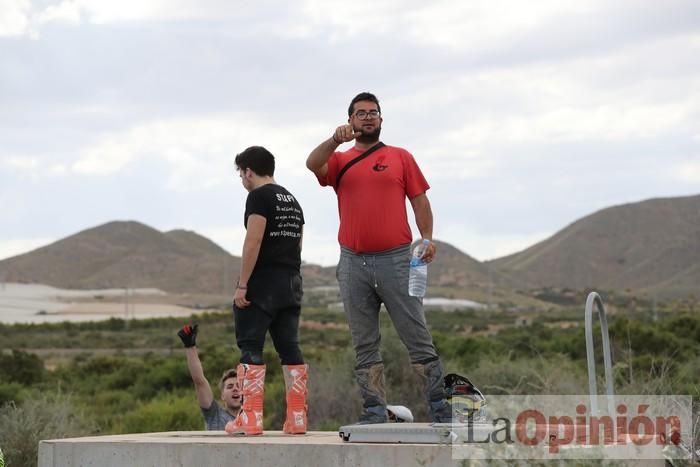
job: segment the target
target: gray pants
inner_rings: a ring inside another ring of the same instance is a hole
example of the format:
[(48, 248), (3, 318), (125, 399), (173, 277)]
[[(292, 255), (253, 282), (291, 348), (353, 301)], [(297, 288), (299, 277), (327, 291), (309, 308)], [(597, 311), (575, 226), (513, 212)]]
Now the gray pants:
[(408, 283), (410, 252), (410, 245), (378, 253), (368, 254), (358, 254), (341, 246), (341, 254), (336, 273), (356, 355), (356, 368), (366, 368), (381, 362), (380, 348), (379, 312), (381, 303), (384, 303), (395, 328), (403, 344), (407, 347), (411, 363), (425, 363), (437, 360), (438, 356), (429, 331), (427, 327), (421, 298), (408, 296)]

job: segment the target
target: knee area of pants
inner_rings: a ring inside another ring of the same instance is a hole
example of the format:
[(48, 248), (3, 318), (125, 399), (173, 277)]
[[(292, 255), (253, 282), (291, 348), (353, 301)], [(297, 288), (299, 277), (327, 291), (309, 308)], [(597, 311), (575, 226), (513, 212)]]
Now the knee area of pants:
[(382, 362), (380, 351), (372, 350), (370, 351), (362, 351), (356, 352), (356, 368), (367, 368)]
[(377, 366), (382, 366), (383, 368), (383, 361), (379, 360), (375, 360), (368, 363), (356, 364), (355, 369), (355, 371), (367, 371), (371, 368)]
[(264, 361), (262, 352), (247, 350), (241, 350), (241, 363), (257, 365), (263, 365)]
[(441, 367), (441, 363), (438, 357), (431, 357), (427, 358), (410, 362), (413, 367), (420, 367), (430, 369), (438, 367)]

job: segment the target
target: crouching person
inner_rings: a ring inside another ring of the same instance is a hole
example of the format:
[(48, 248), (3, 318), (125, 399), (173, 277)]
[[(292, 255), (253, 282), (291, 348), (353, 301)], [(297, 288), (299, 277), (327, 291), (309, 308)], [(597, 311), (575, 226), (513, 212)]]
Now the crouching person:
[(224, 428), (229, 434), (258, 435), (263, 433), (264, 382), (266, 367), (263, 358), (263, 346), (268, 330), (283, 366), (287, 408), (283, 431), (290, 434), (304, 434), (307, 429), (307, 369), (299, 345), (298, 333), (302, 293), (302, 279), (300, 274), (302, 237), (304, 219), (301, 207), (293, 195), (274, 181), (275, 158), (264, 147), (252, 146), (236, 156), (235, 163), (244, 188), (248, 191), (244, 217), (246, 232), (242, 253), (240, 274), (234, 297), (233, 308), (236, 342), (242, 354), (237, 372), (243, 398), (241, 413)]

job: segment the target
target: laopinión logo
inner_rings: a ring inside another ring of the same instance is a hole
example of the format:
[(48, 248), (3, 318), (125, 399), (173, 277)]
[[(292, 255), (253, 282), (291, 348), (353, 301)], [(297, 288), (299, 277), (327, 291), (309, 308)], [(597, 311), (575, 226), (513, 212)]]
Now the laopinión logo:
[(452, 424), (453, 459), (680, 459), (685, 460), (691, 458), (693, 429), (692, 396), (639, 395), (598, 396), (591, 399), (587, 396), (522, 395), (518, 396), (488, 396), (488, 404), (479, 419)]

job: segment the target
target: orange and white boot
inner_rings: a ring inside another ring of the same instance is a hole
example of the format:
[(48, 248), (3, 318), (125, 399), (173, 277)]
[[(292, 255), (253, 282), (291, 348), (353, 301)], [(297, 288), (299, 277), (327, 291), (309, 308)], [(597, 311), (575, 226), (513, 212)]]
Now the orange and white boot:
[(238, 416), (232, 421), (228, 422), (225, 428), (226, 432), (233, 435), (259, 435), (263, 433), (264, 382), (266, 369), (266, 365), (239, 364), (237, 370), (237, 376), (243, 398), (243, 402)]
[(307, 391), (308, 365), (303, 364), (299, 365), (284, 365), (283, 368), (286, 390), (286, 402), (287, 406), (286, 419), (283, 428), (284, 433), (291, 434), (305, 434), (307, 430), (307, 405), (306, 401)]

